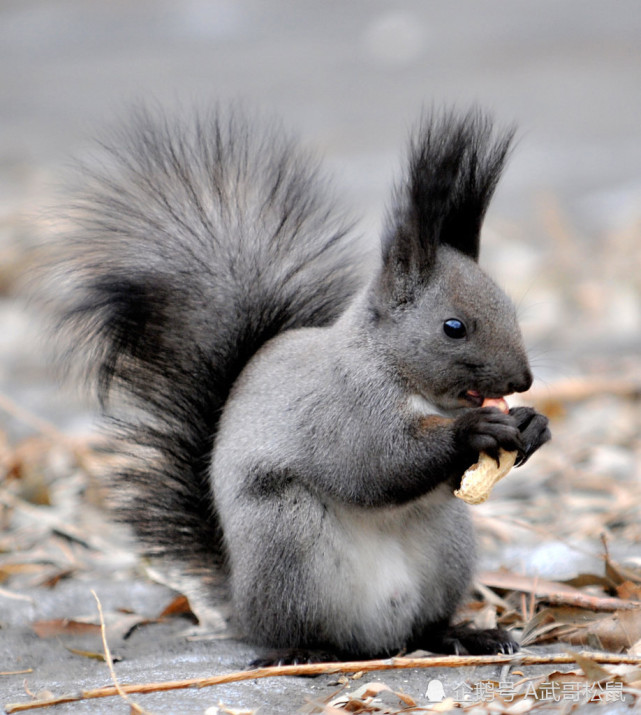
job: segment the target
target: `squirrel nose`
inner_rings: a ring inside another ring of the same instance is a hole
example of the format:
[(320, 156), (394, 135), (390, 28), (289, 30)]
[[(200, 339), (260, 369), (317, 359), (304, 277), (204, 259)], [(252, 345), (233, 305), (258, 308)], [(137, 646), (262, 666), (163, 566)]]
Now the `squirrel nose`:
[(519, 380), (510, 382), (508, 386), (509, 391), (507, 394), (515, 392), (524, 392), (528, 390), (531, 386), (533, 381), (533, 377), (531, 371), (527, 368)]

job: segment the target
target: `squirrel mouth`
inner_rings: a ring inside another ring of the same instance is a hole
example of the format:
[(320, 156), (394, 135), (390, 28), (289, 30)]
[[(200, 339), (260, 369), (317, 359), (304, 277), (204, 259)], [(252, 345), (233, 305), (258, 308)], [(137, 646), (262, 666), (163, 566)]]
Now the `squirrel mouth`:
[(510, 410), (508, 404), (503, 396), (489, 398), (484, 396), (476, 390), (469, 390), (462, 394), (464, 400), (473, 407), (492, 407), (506, 413)]
[(484, 396), (476, 390), (466, 390), (462, 395), (463, 399), (472, 406), (477, 407), (482, 406), (484, 400)]

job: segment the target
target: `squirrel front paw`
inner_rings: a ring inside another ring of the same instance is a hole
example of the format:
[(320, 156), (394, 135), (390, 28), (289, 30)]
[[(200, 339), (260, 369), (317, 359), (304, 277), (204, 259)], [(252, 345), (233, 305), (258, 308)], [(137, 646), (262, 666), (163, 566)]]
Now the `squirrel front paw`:
[(551, 433), (548, 425), (549, 421), (548, 418), (530, 407), (517, 407), (509, 410), (509, 414), (514, 418), (521, 434), (522, 445), (516, 462), (516, 466), (520, 466), (528, 460), (530, 456), (544, 444), (551, 439)]
[(473, 409), (457, 418), (454, 423), (456, 439), (461, 449), (469, 452), (469, 462), (468, 466), (477, 460), (479, 453), (483, 452), (498, 460), (499, 449), (502, 449), (507, 452), (524, 452), (523, 437), (517, 419), (510, 413), (506, 414), (493, 407), (482, 407), (477, 409)]
[[(508, 474), (512, 467), (522, 464), (543, 444), (551, 438), (547, 418), (529, 407), (520, 407), (509, 410), (503, 399), (503, 409), (497, 405), (498, 413), (512, 418), (513, 424), (519, 432), (521, 445), (516, 449), (510, 450), (502, 447), (496, 451), (487, 447), (481, 450), (478, 462), (465, 470), (458, 489), (453, 490), (455, 496), (470, 504), (479, 504), (487, 500), (493, 486), (501, 479)], [(483, 434), (483, 439), (487, 439), (487, 435)]]

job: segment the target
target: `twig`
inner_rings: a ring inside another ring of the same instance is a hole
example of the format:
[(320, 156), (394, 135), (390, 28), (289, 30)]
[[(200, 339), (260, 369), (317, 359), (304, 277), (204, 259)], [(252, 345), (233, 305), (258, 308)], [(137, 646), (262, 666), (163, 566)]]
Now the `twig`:
[(597, 612), (613, 612), (623, 610), (632, 610), (641, 608), (641, 602), (637, 601), (628, 601), (612, 597), (602, 597), (589, 595), (584, 593), (574, 594), (559, 593), (540, 596), (541, 600), (545, 601), (551, 605), (558, 606), (571, 606)]
[(641, 602), (626, 600), (614, 597), (605, 597), (589, 595), (578, 589), (568, 585), (525, 575), (499, 571), (486, 571), (478, 574), (478, 580), (488, 587), (528, 593), (553, 605), (569, 605), (594, 611), (611, 612), (622, 610), (633, 610), (641, 608)]
[(107, 642), (105, 621), (101, 603), (99, 598), (94, 590), (90, 591), (96, 600), (99, 614), (101, 635), (105, 660), (107, 664), (115, 690), (120, 697), (129, 705), (131, 713), (138, 715), (145, 715), (146, 711), (130, 699), (127, 693), (125, 693), (117, 678), (113, 664), (113, 659)]
[(21, 594), (15, 593), (3, 588), (0, 588), (0, 597), (23, 601), (32, 604), (34, 603), (34, 599), (32, 597)]
[(507, 665), (515, 666), (575, 664), (581, 656), (597, 663), (614, 665), (627, 664), (641, 666), (641, 655), (581, 652), (576, 654), (558, 654), (536, 655), (523, 654), (480, 656), (441, 656), (417, 658), (400, 657), (382, 660), (324, 663), (270, 667), (234, 672), (211, 677), (151, 683), (120, 685), (119, 690), (112, 686), (83, 691), (79, 694), (6, 705), (5, 710), (7, 714), (45, 707), (61, 703), (114, 696), (122, 694), (161, 692), (182, 689), (199, 688), (271, 677), (327, 675), (405, 669)]

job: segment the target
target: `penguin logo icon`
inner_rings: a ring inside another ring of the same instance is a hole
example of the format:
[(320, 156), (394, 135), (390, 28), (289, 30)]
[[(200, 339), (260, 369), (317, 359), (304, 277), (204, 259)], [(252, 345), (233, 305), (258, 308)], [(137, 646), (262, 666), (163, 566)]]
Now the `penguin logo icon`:
[(445, 696), (443, 685), (440, 680), (432, 679), (428, 684), (426, 695), (427, 699), (432, 702), (440, 702), (444, 700)]

